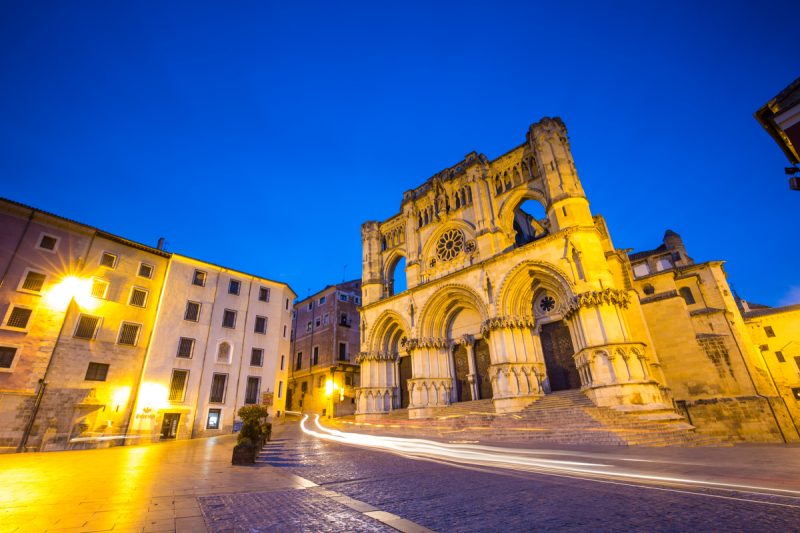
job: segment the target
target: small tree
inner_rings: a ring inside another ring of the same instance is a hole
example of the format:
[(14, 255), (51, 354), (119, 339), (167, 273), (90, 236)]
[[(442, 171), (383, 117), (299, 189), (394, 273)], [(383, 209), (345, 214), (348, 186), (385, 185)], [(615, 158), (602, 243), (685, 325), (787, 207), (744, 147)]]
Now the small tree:
[(249, 405), (241, 407), (237, 414), (243, 423), (240, 431), (237, 437), (237, 444), (233, 452), (233, 464), (250, 464), (254, 463), (258, 452), (270, 438), (271, 434), (271, 424), (267, 421), (269, 413), (267, 406), (257, 405)]

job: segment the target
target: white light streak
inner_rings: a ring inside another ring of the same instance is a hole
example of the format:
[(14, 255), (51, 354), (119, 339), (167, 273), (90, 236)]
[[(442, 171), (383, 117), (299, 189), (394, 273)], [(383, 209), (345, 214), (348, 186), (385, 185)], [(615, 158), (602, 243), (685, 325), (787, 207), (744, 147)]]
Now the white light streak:
[(306, 428), (307, 415), (299, 422), (303, 432), (314, 437), (343, 444), (380, 449), (428, 459), (441, 460), (462, 464), (480, 465), (519, 471), (573, 475), (584, 477), (604, 477), (618, 480), (678, 484), (764, 494), (779, 494), (797, 498), (800, 497), (800, 491), (776, 488), (724, 483), (686, 478), (627, 472), (612, 465), (597, 463), (555, 459), (545, 459), (540, 455), (553, 455), (552, 451), (528, 450), (463, 443), (445, 443), (421, 439), (392, 437), (343, 432), (322, 426), (319, 420), (319, 415), (315, 415), (315, 423), (317, 430)]

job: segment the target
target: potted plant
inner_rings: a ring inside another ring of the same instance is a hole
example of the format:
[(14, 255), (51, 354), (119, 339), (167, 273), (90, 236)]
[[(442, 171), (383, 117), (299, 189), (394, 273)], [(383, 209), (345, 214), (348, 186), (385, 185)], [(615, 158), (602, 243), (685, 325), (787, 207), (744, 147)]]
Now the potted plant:
[(242, 426), (238, 434), (237, 443), (233, 450), (232, 463), (238, 465), (245, 465), (254, 464), (259, 451), (260, 451), (269, 439), (271, 435), (271, 423), (267, 421), (269, 413), (267, 406), (257, 405), (249, 405), (241, 407), (237, 413), (242, 422)]

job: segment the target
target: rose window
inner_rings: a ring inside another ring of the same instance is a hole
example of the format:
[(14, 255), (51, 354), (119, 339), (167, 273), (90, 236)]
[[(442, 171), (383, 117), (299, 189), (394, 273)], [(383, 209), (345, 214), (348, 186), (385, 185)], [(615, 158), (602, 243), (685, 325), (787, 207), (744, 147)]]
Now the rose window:
[(450, 229), (443, 233), (439, 239), (436, 247), (437, 257), (443, 261), (449, 261), (454, 259), (464, 249), (464, 238), (462, 232), (456, 229)]
[(552, 296), (546, 295), (540, 300), (539, 305), (540, 309), (545, 312), (551, 312), (555, 307), (555, 301)]

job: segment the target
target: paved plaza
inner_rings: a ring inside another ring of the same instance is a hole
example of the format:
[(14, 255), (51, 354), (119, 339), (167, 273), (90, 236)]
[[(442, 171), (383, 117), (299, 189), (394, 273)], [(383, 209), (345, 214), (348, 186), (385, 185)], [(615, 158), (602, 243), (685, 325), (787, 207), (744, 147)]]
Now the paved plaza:
[[(416, 457), (330, 442), (301, 432), (297, 422), (276, 427), (275, 436), (255, 467), (232, 466), (229, 462), (234, 436), (99, 450), (8, 455), (0, 456), (0, 532), (47, 531), (302, 531), (531, 531), (536, 530), (673, 531), (744, 530), (797, 531), (800, 519), (800, 448), (781, 446), (674, 449), (619, 448), (522, 451), (538, 457), (594, 464), (642, 476), (639, 480), (603, 475), (584, 476), (457, 463), (433, 457)], [(696, 480), (696, 485), (674, 479)]]

